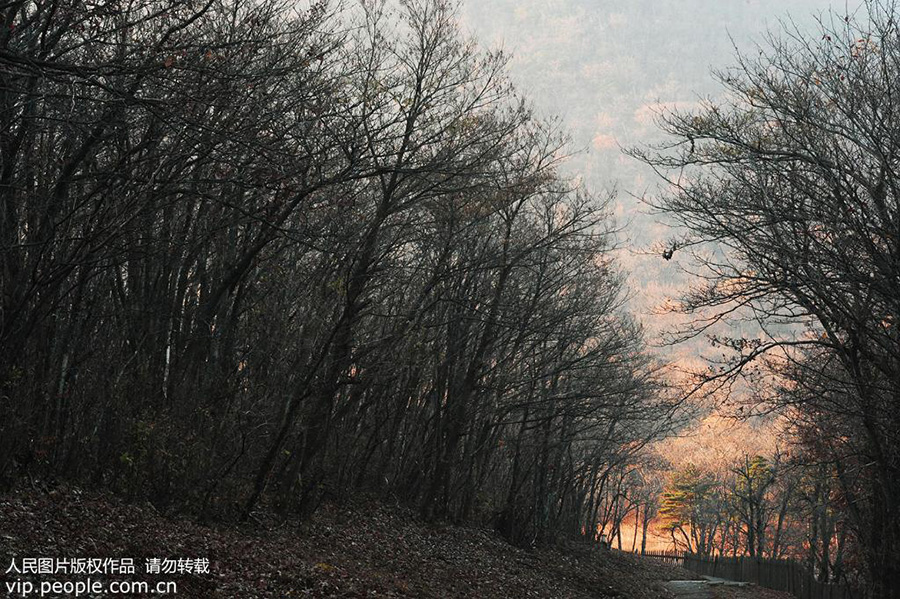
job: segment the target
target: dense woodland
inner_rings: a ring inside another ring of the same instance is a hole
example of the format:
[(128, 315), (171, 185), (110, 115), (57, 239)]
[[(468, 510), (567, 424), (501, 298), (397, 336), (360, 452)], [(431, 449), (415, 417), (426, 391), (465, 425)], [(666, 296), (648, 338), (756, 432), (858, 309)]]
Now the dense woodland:
[[(548, 543), (563, 537), (618, 539), (627, 518), (644, 531), (655, 525), (691, 552), (803, 558), (823, 580), (853, 580), (879, 597), (896, 597), (900, 561), (900, 216), (899, 11), (892, 2), (872, 2), (854, 18), (833, 17), (808, 37), (790, 28), (720, 76), (725, 98), (696, 112), (663, 116), (667, 145), (631, 151), (666, 178), (668, 193), (647, 200), (685, 231), (666, 246), (666, 259), (691, 253), (701, 280), (674, 309), (694, 317), (671, 341), (707, 337), (723, 358), (690, 380), (670, 377), (645, 348), (640, 326), (628, 315), (624, 278), (613, 258), (617, 236), (609, 211), (614, 194), (597, 194), (561, 172), (569, 147), (558, 123), (537, 116), (506, 78), (506, 57), (482, 49), (459, 32), (453, 4), (439, 0), (366, 2), (350, 7), (269, 0), (6, 1), (0, 8), (0, 487), (40, 480), (90, 485), (198, 519), (252, 520), (259, 511), (308, 516), (324, 501), (363, 491), (414, 508), (424, 520), (488, 523), (517, 545)], [(741, 411), (774, 415), (784, 428), (784, 452), (747, 456), (714, 470), (671, 462), (654, 444), (680, 430), (699, 398), (746, 402)], [(733, 339), (715, 328), (741, 318), (757, 323), (759, 336)]]
[(643, 349), (639, 329), (622, 311), (622, 285), (612, 260), (607, 202), (557, 174), (566, 139), (553, 124), (536, 118), (504, 77), (504, 56), (481, 51), (459, 34), (452, 9), (442, 2), (408, 2), (393, 8), (371, 4), (337, 14), (321, 3), (302, 10), (285, 1), (84, 2), (9, 2), (2, 10), (2, 310), (0, 476), (6, 485), (26, 475), (83, 481), (200, 517), (249, 517), (265, 501), (284, 513), (310, 513), (322, 499), (367, 489), (418, 507), (425, 518), (490, 521), (515, 542), (532, 543), (563, 534), (589, 536), (612, 513), (600, 498), (640, 449), (666, 431), (673, 406)]

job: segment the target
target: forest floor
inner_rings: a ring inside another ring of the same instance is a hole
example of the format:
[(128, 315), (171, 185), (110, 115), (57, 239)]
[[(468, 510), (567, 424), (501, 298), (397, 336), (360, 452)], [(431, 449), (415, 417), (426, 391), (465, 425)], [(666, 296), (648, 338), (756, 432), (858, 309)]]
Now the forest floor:
[[(426, 599), (579, 598), (667, 599), (674, 596), (664, 581), (697, 577), (683, 569), (615, 552), (593, 551), (577, 545), (531, 551), (515, 548), (488, 529), (422, 524), (407, 510), (367, 500), (323, 507), (308, 523), (264, 521), (244, 526), (207, 526), (157, 513), (151, 506), (128, 504), (108, 495), (58, 488), (51, 490), (31, 490), (0, 496), (0, 593), (18, 598), (31, 582), (35, 598), (52, 583), (94, 581), (110, 595), (112, 581), (177, 583), (177, 594), (169, 587), (153, 595), (158, 597), (242, 599), (304, 597), (329, 598), (409, 597)], [(35, 563), (24, 558), (94, 558), (133, 559), (135, 574), (110, 574), (116, 562), (88, 562), (88, 572), (59, 572), (61, 561), (54, 564), (57, 573), (34, 573)], [(146, 573), (148, 564), (163, 564), (159, 573)], [(208, 574), (189, 571), (203, 569), (208, 559)], [(74, 597), (50, 592), (44, 597)], [(80, 597), (101, 596), (84, 591)], [(186, 570), (167, 574), (167, 568)]]

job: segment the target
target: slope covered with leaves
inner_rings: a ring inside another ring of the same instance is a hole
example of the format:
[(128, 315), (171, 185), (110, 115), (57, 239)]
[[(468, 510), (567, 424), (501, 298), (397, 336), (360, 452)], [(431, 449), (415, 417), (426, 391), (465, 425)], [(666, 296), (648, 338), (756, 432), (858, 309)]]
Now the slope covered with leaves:
[[(311, 521), (303, 523), (262, 520), (243, 526), (207, 526), (158, 514), (152, 507), (126, 504), (107, 496), (69, 489), (23, 491), (0, 498), (0, 557), (6, 570), (13, 559), (28, 557), (134, 557), (137, 572), (144, 572), (147, 558), (209, 558), (209, 574), (148, 575), (125, 578), (133, 580), (172, 580), (178, 583), (178, 598), (387, 597), (448, 598), (585, 598), (622, 597), (644, 599), (669, 597), (661, 582), (667, 579), (692, 577), (689, 572), (616, 553), (592, 551), (579, 546), (529, 550), (512, 547), (491, 530), (422, 524), (407, 510), (362, 499), (340, 506), (324, 506)], [(0, 575), (6, 582), (30, 578), (10, 573)], [(35, 582), (47, 577), (30, 576)]]

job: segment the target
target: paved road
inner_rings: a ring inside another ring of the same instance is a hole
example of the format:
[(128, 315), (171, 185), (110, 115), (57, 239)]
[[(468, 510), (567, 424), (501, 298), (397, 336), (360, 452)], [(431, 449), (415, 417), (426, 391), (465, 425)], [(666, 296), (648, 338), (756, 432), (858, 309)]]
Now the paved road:
[(674, 593), (676, 597), (687, 599), (712, 599), (713, 595), (711, 590), (706, 580), (688, 580), (684, 581), (669, 581), (665, 586)]
[(669, 581), (665, 586), (674, 593), (676, 597), (687, 599), (712, 599), (714, 595), (711, 587), (719, 585), (723, 585), (746, 586), (746, 583), (738, 583), (719, 578), (705, 576), (703, 580)]

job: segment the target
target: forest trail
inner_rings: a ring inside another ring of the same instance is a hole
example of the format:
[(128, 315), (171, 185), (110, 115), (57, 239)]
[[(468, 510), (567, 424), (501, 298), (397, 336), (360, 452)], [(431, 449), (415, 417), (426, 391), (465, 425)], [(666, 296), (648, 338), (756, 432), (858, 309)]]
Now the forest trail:
[(737, 582), (730, 580), (708, 576), (703, 576), (703, 580), (675, 580), (664, 583), (664, 587), (675, 597), (679, 599), (792, 599), (791, 595), (782, 592), (764, 588), (744, 582)]
[(713, 599), (714, 596), (707, 580), (678, 580), (676, 581), (670, 581), (665, 584), (666, 588), (673, 592), (676, 597), (687, 599)]

